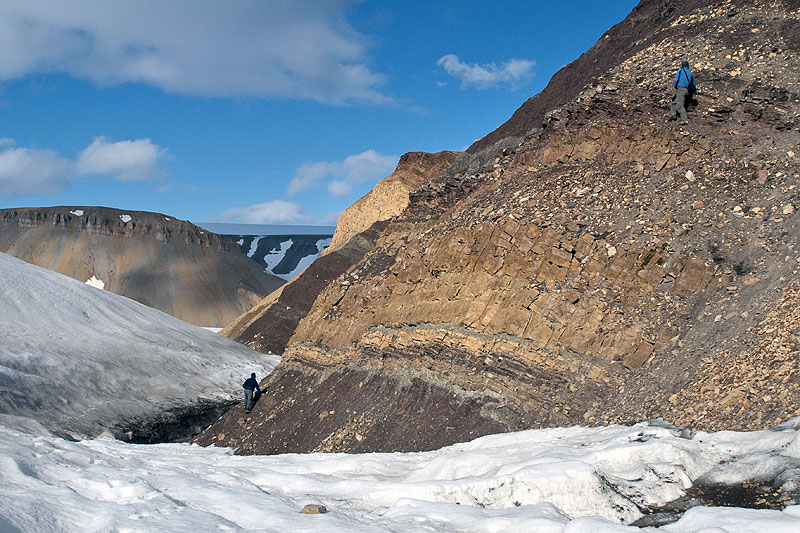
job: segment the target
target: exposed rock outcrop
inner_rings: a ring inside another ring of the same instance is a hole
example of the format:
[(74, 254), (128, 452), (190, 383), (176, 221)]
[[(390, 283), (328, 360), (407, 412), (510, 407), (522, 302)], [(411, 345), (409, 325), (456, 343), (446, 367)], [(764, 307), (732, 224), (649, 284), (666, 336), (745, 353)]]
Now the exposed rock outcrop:
[(222, 330), (221, 334), (264, 353), (283, 353), (300, 320), (306, 316), (318, 295), (332, 282), (363, 258), (374, 247), (381, 230), (385, 227), (385, 223), (377, 222), (371, 228), (352, 237), (348, 243), (327, 254), (320, 257), (294, 279), (265, 298), (250, 310), (237, 318)]
[(90, 280), (110, 291), (133, 299), (196, 325), (222, 327), (249, 309), (265, 296), (282, 285), (284, 280), (267, 273), (259, 265), (242, 254), (234, 242), (202, 229), (189, 222), (154, 213), (121, 210), (98, 207), (51, 207), (0, 210), (0, 251), (85, 282)]
[[(800, 348), (797, 333), (800, 298), (799, 179), (800, 102), (797, 53), (800, 4), (796, 1), (645, 1), (589, 51), (555, 77), (536, 104), (540, 110), (525, 117), (502, 142), (523, 135), (478, 169), (456, 162), (445, 174), (414, 192), (403, 214), (390, 222), (371, 252), (321, 292), (290, 340), (282, 363), (264, 384), (267, 392), (249, 420), (229, 412), (201, 437), (201, 443), (237, 446), (240, 453), (423, 450), (488, 433), (535, 427), (621, 422), (662, 417), (678, 425), (710, 430), (764, 428), (800, 413)], [(688, 128), (665, 122), (673, 74), (683, 58), (691, 60), (701, 93), (690, 111)], [(594, 66), (598, 48), (615, 61)], [(557, 91), (576, 83), (576, 91)]]
[(369, 192), (344, 211), (338, 220), (336, 230), (329, 249), (331, 251), (343, 245), (355, 235), (367, 229), (375, 222), (389, 219), (400, 214), (408, 205), (410, 193), (439, 175), (452, 164), (459, 152), (443, 151), (435, 153), (413, 152), (404, 154), (400, 159), (394, 172), (380, 182)]

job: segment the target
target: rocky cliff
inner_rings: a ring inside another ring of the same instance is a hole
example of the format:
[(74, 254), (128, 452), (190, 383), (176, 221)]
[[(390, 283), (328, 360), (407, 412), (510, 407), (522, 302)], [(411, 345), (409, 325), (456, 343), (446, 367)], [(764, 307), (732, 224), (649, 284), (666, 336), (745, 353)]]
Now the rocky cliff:
[(366, 253), (373, 249), (381, 231), (387, 225), (378, 221), (373, 226), (351, 238), (347, 243), (320, 257), (295, 278), (265, 298), (251, 309), (229, 324), (221, 333), (226, 336), (261, 352), (271, 354), (282, 354), (299, 323), (308, 313), (320, 293), (330, 284), (364, 257)]
[(269, 274), (239, 251), (236, 243), (187, 222), (155, 213), (127, 211), (98, 207), (11, 208), (0, 211), (0, 251), (32, 263), (83, 281), (89, 281), (110, 291), (130, 298), (197, 325), (223, 327), (281, 285), (284, 280)]
[[(487, 433), (536, 427), (610, 423), (661, 417), (680, 425), (709, 430), (763, 428), (800, 413), (800, 314), (799, 185), (800, 97), (799, 93), (800, 1), (700, 1), (645, 0), (588, 52), (557, 75), (541, 95), (527, 102), (513, 117), (438, 178), (416, 190), (403, 214), (390, 222), (365, 257), (322, 290), (292, 336), (281, 364), (265, 383), (266, 392), (250, 419), (232, 410), (202, 435), (202, 443), (236, 446), (240, 453), (430, 449)], [(666, 120), (673, 74), (683, 58), (691, 62), (701, 92), (684, 128)]]
[(400, 214), (408, 205), (410, 193), (440, 174), (452, 164), (459, 152), (443, 151), (436, 153), (414, 152), (404, 154), (400, 159), (394, 172), (380, 182), (369, 192), (344, 211), (337, 221), (336, 231), (330, 246), (331, 251), (343, 245), (357, 234), (368, 229), (375, 222), (389, 219)]

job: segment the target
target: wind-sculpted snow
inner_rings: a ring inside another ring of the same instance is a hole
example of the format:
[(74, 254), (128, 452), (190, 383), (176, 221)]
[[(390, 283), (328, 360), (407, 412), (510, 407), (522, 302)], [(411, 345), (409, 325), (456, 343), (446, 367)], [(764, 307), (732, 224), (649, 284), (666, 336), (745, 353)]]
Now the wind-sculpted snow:
[(18, 427), (33, 427), (35, 420), (51, 431), (78, 436), (92, 436), (128, 426), (147, 423), (164, 415), (200, 405), (213, 405), (239, 398), (243, 378), (255, 371), (261, 378), (277, 364), (278, 358), (258, 354), (239, 344), (128, 299), (24, 262), (5, 254), (0, 254), (0, 411), (0, 420)]
[[(256, 530), (261, 531), (392, 532), (527, 531), (540, 533), (633, 532), (641, 529), (624, 526), (639, 515), (637, 505), (662, 504), (682, 494), (702, 475), (723, 477), (732, 482), (777, 475), (776, 469), (791, 469), (800, 460), (800, 418), (774, 429), (750, 433), (687, 433), (659, 424), (537, 430), (490, 436), (430, 452), (382, 454), (326, 454), (262, 456), (234, 456), (231, 449), (177, 444), (142, 446), (107, 439), (70, 442), (50, 437), (37, 437), (0, 427), (0, 529), (11, 531), (147, 531), (168, 529), (174, 531)], [(675, 524), (644, 530), (674, 533), (766, 531), (784, 533), (800, 531), (800, 506), (788, 506), (784, 511), (713, 507), (691, 509)], [(300, 508), (309, 503), (326, 505), (328, 514), (301, 515)]]

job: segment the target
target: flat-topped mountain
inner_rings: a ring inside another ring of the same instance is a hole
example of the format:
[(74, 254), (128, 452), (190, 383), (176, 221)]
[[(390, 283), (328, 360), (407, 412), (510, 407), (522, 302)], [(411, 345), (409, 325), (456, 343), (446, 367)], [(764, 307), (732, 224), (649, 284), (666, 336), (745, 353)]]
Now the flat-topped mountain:
[(240, 251), (234, 242), (202, 229), (189, 222), (156, 213), (123, 210), (100, 207), (48, 207), (0, 210), (0, 251), (138, 301), (196, 325), (222, 327), (258, 302), (262, 298), (283, 284), (284, 280), (270, 274)]
[(310, 265), (330, 244), (336, 228), (332, 226), (270, 225), (225, 223), (200, 223), (198, 226), (233, 240), (239, 245), (240, 250), (271, 273), (288, 281), (292, 279)]
[[(627, 19), (608, 31), (592, 49), (557, 74), (542, 94), (526, 102), (512, 119), (413, 192), (403, 214), (390, 220), (361, 259), (325, 286), (293, 333), (277, 369), (265, 382), (266, 393), (248, 420), (230, 411), (202, 435), (199, 442), (238, 447), (238, 453), (425, 450), (495, 432), (540, 427), (600, 424), (658, 418), (696, 429), (760, 429), (800, 414), (800, 310), (800, 159), (800, 1), (643, 0)], [(690, 109), (688, 127), (666, 121), (674, 73), (684, 59), (691, 62), (700, 93)]]

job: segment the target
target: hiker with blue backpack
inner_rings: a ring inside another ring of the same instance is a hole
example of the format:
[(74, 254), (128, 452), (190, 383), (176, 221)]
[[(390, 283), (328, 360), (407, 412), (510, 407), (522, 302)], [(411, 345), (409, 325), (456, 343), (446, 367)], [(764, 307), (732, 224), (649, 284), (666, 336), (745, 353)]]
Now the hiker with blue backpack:
[(687, 100), (687, 96), (690, 99), (697, 91), (695, 84), (694, 77), (689, 67), (688, 61), (683, 61), (680, 68), (675, 75), (673, 85), (676, 91), (672, 99), (670, 106), (671, 113), (668, 120), (676, 120), (680, 115), (680, 124), (688, 124), (688, 120), (685, 107)]

